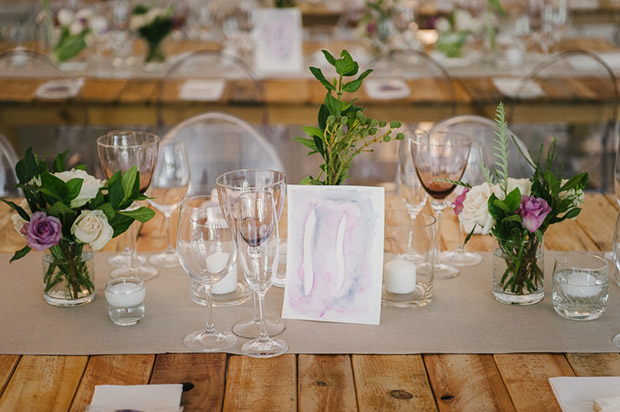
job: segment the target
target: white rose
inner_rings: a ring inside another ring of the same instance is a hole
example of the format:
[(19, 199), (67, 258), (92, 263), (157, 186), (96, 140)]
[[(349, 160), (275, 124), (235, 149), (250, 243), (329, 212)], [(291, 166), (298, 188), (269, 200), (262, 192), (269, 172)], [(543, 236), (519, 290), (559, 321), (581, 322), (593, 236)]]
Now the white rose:
[[(21, 236), (21, 230), (23, 226), (26, 222), (18, 213), (16, 213), (11, 216), (11, 220), (14, 228)], [(26, 213), (30, 215), (31, 213), (30, 209), (26, 200), (24, 199), (23, 198), (19, 205)]]
[(113, 229), (108, 222), (106, 215), (100, 210), (83, 210), (71, 227), (71, 233), (75, 236), (77, 240), (83, 243), (88, 243), (94, 251), (98, 250), (104, 247), (113, 236)]
[(77, 35), (81, 33), (84, 29), (84, 27), (80, 21), (74, 21), (69, 27), (69, 31), (70, 35)]
[(435, 27), (437, 31), (441, 33), (450, 31), (451, 29), (451, 25), (449, 21), (444, 17), (439, 17), (441, 18), (438, 18), (435, 24)]
[(145, 15), (143, 14), (139, 14), (141, 15), (133, 15), (130, 19), (130, 29), (134, 31), (135, 31), (139, 29), (146, 24)]
[(72, 10), (65, 8), (63, 8), (58, 11), (57, 17), (58, 21), (61, 26), (68, 26), (72, 23), (74, 18), (74, 14)]
[(531, 194), (531, 190), (532, 182), (528, 179), (522, 178), (520, 179), (508, 178), (507, 193), (512, 192), (515, 188), (519, 188), (521, 195), (530, 196)]
[(96, 196), (99, 190), (103, 185), (102, 181), (90, 175), (84, 171), (79, 169), (73, 169), (70, 171), (60, 172), (53, 174), (65, 182), (75, 178), (78, 178), (83, 180), (80, 192), (76, 198), (71, 201), (70, 206), (71, 208), (75, 208), (83, 206)]
[(90, 19), (90, 27), (92, 31), (92, 32), (95, 36), (99, 36), (107, 32), (107, 22), (105, 18), (105, 17), (97, 15)]
[(465, 225), (470, 224), (476, 224), (480, 226), (483, 234), (488, 234), (495, 222), (493, 218), (488, 211), (488, 200), (490, 196), (496, 189), (486, 182), (480, 185), (472, 187), (467, 194), (463, 204), (463, 208), (459, 216), (459, 221)]

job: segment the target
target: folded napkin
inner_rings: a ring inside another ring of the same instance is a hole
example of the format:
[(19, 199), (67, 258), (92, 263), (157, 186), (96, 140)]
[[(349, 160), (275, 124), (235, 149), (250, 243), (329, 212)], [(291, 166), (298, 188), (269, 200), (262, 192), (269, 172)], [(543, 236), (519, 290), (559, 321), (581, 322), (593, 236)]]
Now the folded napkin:
[(410, 90), (407, 84), (402, 79), (390, 78), (371, 78), (365, 80), (364, 84), (365, 92), (370, 98), (378, 100), (385, 100), (403, 98), (409, 96)]
[(505, 78), (501, 77), (499, 78), (493, 78), (493, 83), (498, 90), (504, 95), (510, 97), (518, 97), (524, 99), (532, 99), (540, 97), (544, 95), (544, 92), (540, 86), (535, 82), (530, 80), (523, 84), (523, 79), (507, 77)]
[(184, 83), (180, 90), (179, 97), (181, 100), (204, 101), (215, 101), (220, 99), (224, 91), (226, 83), (225, 79), (187, 79)]
[[(557, 377), (553, 378), (548, 378), (555, 396), (563, 412), (590, 412), (594, 411), (594, 401), (614, 397), (620, 396), (620, 377)], [(611, 409), (607, 407), (601, 411), (608, 412), (620, 412), (620, 408), (616, 409)]]
[(51, 100), (64, 99), (76, 96), (79, 92), (84, 83), (84, 78), (72, 79), (69, 78), (65, 79), (56, 79), (48, 81), (40, 85), (35, 92), (35, 96), (40, 99)]
[[(600, 70), (601, 67), (599, 63), (591, 57), (583, 55), (569, 57), (569, 62), (570, 66), (577, 71), (581, 71)], [(601, 58), (614, 72), (620, 70), (620, 52), (606, 52), (604, 53), (597, 53), (597, 56)]]
[(118, 410), (129, 410), (139, 412), (179, 412), (180, 408), (181, 397), (183, 389), (181, 384), (160, 385), (96, 385), (93, 397), (88, 412), (114, 412)]

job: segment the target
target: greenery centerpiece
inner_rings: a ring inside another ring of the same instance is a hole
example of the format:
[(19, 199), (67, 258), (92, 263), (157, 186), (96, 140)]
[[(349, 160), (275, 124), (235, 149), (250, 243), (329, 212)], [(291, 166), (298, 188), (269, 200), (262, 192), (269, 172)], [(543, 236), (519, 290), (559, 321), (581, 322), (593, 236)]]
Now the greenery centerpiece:
[[(327, 185), (339, 185), (344, 183), (349, 176), (349, 172), (354, 158), (361, 153), (372, 151), (371, 146), (376, 143), (389, 142), (392, 138), (392, 129), (401, 127), (401, 123), (393, 120), (388, 126), (387, 122), (368, 117), (363, 112), (363, 108), (355, 105), (355, 99), (349, 100), (345, 99), (345, 93), (353, 93), (359, 90), (363, 81), (373, 70), (365, 70), (356, 78), (350, 79), (358, 74), (359, 66), (346, 49), (342, 51), (338, 59), (326, 50), (321, 50), (327, 60), (335, 69), (338, 76), (329, 82), (318, 67), (310, 67), (311, 74), (328, 90), (324, 102), (320, 107), (318, 115), (318, 127), (303, 127), (307, 137), (300, 137), (294, 138), (311, 150), (308, 155), (319, 154), (324, 160), (317, 178), (309, 176), (302, 180), (300, 184)], [(401, 141), (404, 137), (403, 133), (397, 133), (396, 138)]]
[(150, 9), (143, 5), (139, 4), (134, 7), (130, 21), (130, 28), (136, 32), (147, 44), (147, 52), (145, 58), (145, 63), (161, 63), (165, 61), (166, 57), (162, 48), (162, 42), (171, 32), (175, 25), (173, 15), (174, 7), (170, 6), (166, 8), (154, 7)]

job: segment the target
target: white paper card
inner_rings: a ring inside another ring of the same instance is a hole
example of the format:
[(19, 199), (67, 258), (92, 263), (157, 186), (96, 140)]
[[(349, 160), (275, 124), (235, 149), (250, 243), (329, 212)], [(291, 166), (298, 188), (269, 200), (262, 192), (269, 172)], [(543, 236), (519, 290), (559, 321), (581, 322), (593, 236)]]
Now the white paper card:
[(556, 377), (548, 379), (555, 396), (563, 412), (593, 412), (593, 404), (595, 400), (605, 398), (616, 396), (620, 396), (620, 377)]
[[(602, 65), (592, 57), (584, 55), (570, 56), (569, 63), (572, 68), (578, 71), (588, 71), (595, 70), (599, 71), (603, 69)], [(620, 69), (620, 52), (607, 52), (605, 53), (597, 53), (598, 57), (609, 66), (609, 68), (615, 71)]]
[(287, 269), (282, 318), (366, 324), (380, 324), (383, 257), (384, 223), (384, 187), (343, 186), (313, 186), (287, 185), (288, 214)]
[(301, 12), (296, 8), (287, 8), (285, 9), (261, 9), (256, 11), (256, 21), (254, 31), (256, 46), (254, 57), (256, 71), (261, 75), (299, 73), (303, 71), (302, 35)]
[(188, 79), (183, 84), (178, 97), (182, 100), (203, 101), (216, 101), (221, 98), (227, 82), (223, 79)]
[(163, 384), (159, 385), (96, 385), (89, 412), (100, 411), (130, 409), (142, 411), (153, 410), (151, 411), (175, 410), (179, 409), (183, 389), (181, 384)]
[(508, 77), (506, 78), (493, 78), (493, 82), (496, 88), (504, 95), (510, 97), (518, 97), (524, 99), (532, 99), (544, 96), (544, 92), (538, 83), (530, 80), (523, 84), (523, 80), (519, 78), (512, 78)]
[(410, 89), (404, 80), (396, 78), (367, 78), (363, 84), (366, 94), (371, 98), (377, 100), (386, 100), (402, 98), (406, 97), (410, 95)]

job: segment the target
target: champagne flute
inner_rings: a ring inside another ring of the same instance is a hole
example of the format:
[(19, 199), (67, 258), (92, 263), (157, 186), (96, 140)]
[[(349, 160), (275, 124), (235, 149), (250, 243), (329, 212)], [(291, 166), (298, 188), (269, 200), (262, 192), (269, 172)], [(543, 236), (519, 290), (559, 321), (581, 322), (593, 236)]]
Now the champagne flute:
[(152, 265), (170, 268), (179, 266), (180, 264), (177, 253), (173, 244), (170, 232), (170, 218), (173, 212), (179, 207), (189, 190), (190, 178), (189, 162), (183, 141), (175, 139), (163, 141), (159, 148), (158, 160), (148, 192), (150, 198), (149, 203), (164, 214), (166, 231), (167, 247), (163, 252), (152, 256), (149, 260)]
[(208, 352), (221, 351), (231, 346), (236, 342), (236, 338), (232, 333), (217, 331), (214, 326), (211, 301), (213, 285), (223, 278), (229, 271), (236, 258), (236, 248), (234, 235), (228, 226), (218, 202), (206, 194), (185, 199), (181, 206), (177, 236), (177, 248), (179, 259), (183, 268), (192, 279), (204, 285), (207, 302), (207, 320), (205, 329), (190, 333), (184, 339), (185, 346), (191, 349)]
[[(417, 215), (424, 207), (427, 201), (428, 193), (424, 190), (416, 173), (411, 153), (411, 145), (409, 139), (404, 139), (400, 141), (398, 151), (398, 165), (397, 169), (399, 186), (397, 186), (403, 199), (407, 210), (413, 220)], [(425, 133), (422, 130), (413, 132), (418, 132)]]
[(447, 180), (460, 180), (466, 169), (471, 143), (470, 138), (464, 134), (448, 131), (431, 131), (429, 132), (417, 132), (410, 138), (413, 163), (420, 181), (424, 188), (431, 197), (431, 206), (436, 215), (436, 249), (434, 265), (434, 276), (438, 279), (448, 279), (458, 276), (460, 272), (456, 267), (439, 262), (440, 238), (440, 215), (449, 203), (445, 200), (457, 186)]
[[(145, 192), (151, 181), (157, 159), (159, 138), (156, 134), (141, 131), (123, 130), (111, 131), (97, 139), (97, 145), (100, 162), (105, 176), (109, 179), (115, 172), (120, 171), (124, 173), (135, 165), (140, 175), (139, 187), (141, 192)], [(140, 265), (137, 254), (137, 240), (132, 225), (129, 230), (131, 232), (129, 236), (131, 254), (130, 265), (113, 270), (110, 275), (113, 278), (132, 276), (148, 280), (157, 276), (158, 272), (156, 268)], [(138, 207), (134, 204), (128, 210)]]
[(277, 268), (279, 253), (278, 219), (273, 196), (267, 189), (253, 192), (242, 193), (239, 200), (239, 210), (237, 240), (239, 257), (246, 281), (258, 296), (258, 303), (260, 326), (259, 336), (243, 345), (241, 351), (246, 355), (261, 358), (266, 358), (279, 355), (287, 351), (288, 347), (286, 343), (280, 340), (275, 340), (269, 337), (264, 314), (264, 299), (266, 293), (273, 283)]
[[(615, 265), (612, 271), (614, 275), (609, 277), (620, 287), (620, 212), (617, 218), (614, 232), (613, 243), (613, 258)], [(620, 332), (611, 340), (616, 347), (620, 348)]]
[[(286, 175), (281, 172), (265, 169), (244, 169), (231, 171), (218, 176), (216, 183), (219, 200), (229, 225), (236, 230), (239, 213), (239, 203), (240, 197), (243, 193), (261, 191), (267, 191), (272, 193), (276, 209), (276, 214), (278, 221), (281, 215), (286, 193)], [(252, 319), (237, 322), (232, 329), (237, 336), (245, 338), (254, 338), (258, 336), (260, 331), (260, 321), (257, 295), (253, 292), (254, 315)], [(276, 336), (284, 331), (285, 325), (281, 319), (266, 316), (265, 320), (267, 325), (267, 332), (269, 336)]]

